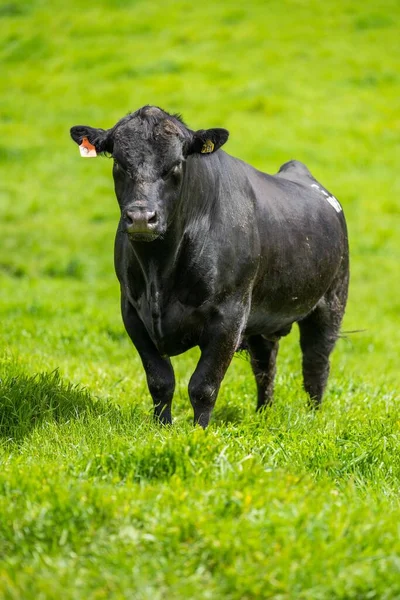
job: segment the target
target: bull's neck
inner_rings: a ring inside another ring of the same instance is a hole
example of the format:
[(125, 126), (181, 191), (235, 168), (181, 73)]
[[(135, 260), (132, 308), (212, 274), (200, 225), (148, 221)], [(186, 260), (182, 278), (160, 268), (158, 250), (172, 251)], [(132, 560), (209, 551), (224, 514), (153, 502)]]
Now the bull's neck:
[(192, 238), (207, 235), (214, 216), (219, 211), (220, 189), (220, 151), (214, 155), (204, 155), (196, 154), (188, 157), (185, 165), (184, 176), (175, 214), (174, 224), (182, 234), (189, 233)]

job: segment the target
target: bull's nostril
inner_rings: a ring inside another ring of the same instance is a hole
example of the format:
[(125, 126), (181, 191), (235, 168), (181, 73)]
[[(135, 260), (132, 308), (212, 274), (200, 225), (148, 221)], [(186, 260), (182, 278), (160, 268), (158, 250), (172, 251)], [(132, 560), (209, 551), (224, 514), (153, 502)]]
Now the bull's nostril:
[(153, 224), (157, 222), (157, 215), (154, 211), (154, 213), (150, 213), (148, 217), (148, 222), (149, 224)]
[(128, 210), (125, 214), (125, 219), (128, 225), (132, 225), (134, 220), (134, 213), (129, 211)]

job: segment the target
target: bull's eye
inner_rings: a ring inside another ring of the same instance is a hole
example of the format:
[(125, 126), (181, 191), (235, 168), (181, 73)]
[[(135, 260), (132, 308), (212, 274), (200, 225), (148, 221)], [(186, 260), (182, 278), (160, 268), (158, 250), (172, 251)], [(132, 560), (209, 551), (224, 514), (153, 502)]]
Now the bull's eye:
[(126, 171), (116, 159), (114, 157), (114, 168), (117, 173), (126, 173)]
[(178, 163), (164, 173), (163, 178), (166, 179), (170, 178), (171, 177), (175, 177), (179, 175), (181, 171), (181, 163)]

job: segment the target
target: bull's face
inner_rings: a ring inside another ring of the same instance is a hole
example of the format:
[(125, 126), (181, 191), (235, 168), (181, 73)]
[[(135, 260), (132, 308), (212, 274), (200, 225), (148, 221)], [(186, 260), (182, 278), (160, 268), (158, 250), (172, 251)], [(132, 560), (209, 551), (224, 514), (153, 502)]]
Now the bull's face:
[(115, 191), (121, 210), (121, 226), (133, 241), (152, 241), (164, 235), (173, 216), (184, 175), (184, 163), (188, 155), (195, 153), (208, 154), (214, 152), (226, 142), (229, 134), (225, 129), (200, 130), (196, 132), (189, 130), (178, 117), (170, 115), (158, 108), (148, 106), (124, 118), (109, 130), (96, 129), (85, 126), (76, 126), (71, 129), (71, 137), (79, 144), (86, 143), (85, 138), (96, 150), (91, 154), (108, 153), (114, 158), (113, 172)]

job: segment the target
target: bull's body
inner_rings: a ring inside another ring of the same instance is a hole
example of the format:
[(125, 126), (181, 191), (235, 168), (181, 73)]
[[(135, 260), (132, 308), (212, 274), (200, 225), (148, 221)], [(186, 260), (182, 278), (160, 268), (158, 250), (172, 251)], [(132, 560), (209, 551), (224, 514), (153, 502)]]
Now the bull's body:
[(170, 423), (174, 378), (169, 357), (182, 353), (194, 346), (200, 346), (202, 355), (189, 385), (189, 392), (195, 413), (195, 421), (205, 426), (208, 422), (222, 379), (235, 351), (243, 345), (249, 350), (258, 388), (258, 408), (271, 402), (279, 338), (288, 333), (293, 322), (299, 322), (303, 360), (304, 385), (312, 400), (317, 404), (321, 401), (329, 370), (329, 355), (337, 338), (347, 298), (348, 276), (348, 248), (346, 226), (342, 210), (336, 199), (314, 179), (306, 167), (297, 161), (292, 161), (283, 166), (277, 175), (269, 176), (220, 150), (203, 156), (197, 152), (187, 153), (162, 233), (148, 244), (146, 229), (153, 232), (150, 222), (156, 211), (146, 213), (146, 225), (140, 215), (136, 220), (140, 225), (131, 236), (127, 235), (126, 206), (143, 211), (145, 190), (150, 190), (150, 175), (128, 189), (128, 179), (116, 184), (117, 195), (128, 197), (129, 204), (119, 197), (122, 211), (115, 244), (115, 267), (121, 286), (123, 318), (126, 328), (141, 356), (155, 404), (156, 416)]

